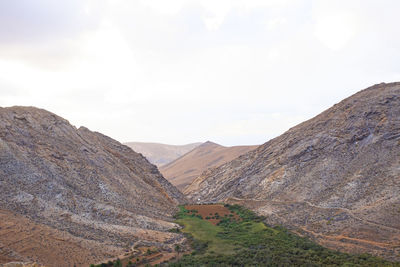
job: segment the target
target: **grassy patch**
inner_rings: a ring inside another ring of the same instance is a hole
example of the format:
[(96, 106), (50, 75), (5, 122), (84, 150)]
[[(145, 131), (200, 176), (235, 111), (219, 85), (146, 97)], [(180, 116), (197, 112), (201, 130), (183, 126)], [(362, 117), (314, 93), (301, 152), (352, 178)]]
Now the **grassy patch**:
[(194, 239), (202, 242), (207, 244), (207, 252), (211, 252), (219, 254), (229, 254), (233, 253), (235, 246), (228, 241), (218, 237), (218, 234), (223, 231), (223, 227), (213, 225), (211, 222), (195, 217), (187, 217), (183, 218), (176, 221), (183, 226), (182, 232), (192, 235)]
[[(167, 264), (171, 266), (400, 266), (400, 263), (393, 263), (366, 254), (360, 255), (352, 255), (327, 249), (307, 239), (293, 234), (282, 227), (269, 227), (263, 223), (264, 218), (258, 216), (252, 212), (238, 205), (225, 205), (224, 215), (216, 225), (205, 217), (201, 218), (193, 215), (198, 213), (193, 212), (194, 207), (189, 211), (182, 207), (176, 217), (178, 223), (184, 226), (182, 230), (192, 241), (194, 252), (183, 256), (179, 261)], [(199, 210), (204, 213), (206, 208), (203, 204)]]

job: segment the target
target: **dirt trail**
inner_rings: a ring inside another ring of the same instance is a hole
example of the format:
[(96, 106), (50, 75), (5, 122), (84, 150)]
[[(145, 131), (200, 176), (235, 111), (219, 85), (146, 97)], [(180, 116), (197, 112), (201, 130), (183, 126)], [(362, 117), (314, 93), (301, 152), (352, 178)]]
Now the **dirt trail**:
[(318, 238), (327, 239), (325, 238), (341, 241), (344, 239), (350, 241), (355, 241), (358, 243), (362, 243), (382, 248), (394, 248), (398, 247), (398, 245), (387, 243), (377, 242), (369, 240), (354, 238), (342, 235), (326, 235), (319, 233), (315, 232), (304, 227), (299, 228), (308, 233), (309, 233)]
[[(257, 207), (261, 207), (263, 203), (264, 204), (266, 205), (271, 204), (286, 205), (295, 204), (306, 204), (309, 206), (320, 209), (331, 210), (339, 210), (346, 213), (353, 218), (366, 224), (368, 224), (389, 231), (394, 231), (400, 233), (400, 229), (399, 229), (374, 222), (368, 220), (358, 216), (354, 214), (355, 213), (351, 210), (346, 208), (336, 207), (332, 208), (328, 207), (325, 207), (313, 204), (308, 201), (303, 201), (299, 202), (291, 201), (284, 202), (280, 201), (269, 201), (265, 200), (247, 199), (232, 197), (228, 200), (233, 201), (246, 202)], [(259, 203), (255, 205), (254, 204), (254, 203)], [(279, 218), (279, 215), (275, 215), (278, 216)]]
[(345, 208), (337, 207), (333, 208), (318, 206), (320, 205), (315, 205), (307, 201), (303, 201), (305, 202), (296, 202), (299, 203), (304, 203), (312, 207), (319, 208), (319, 209), (338, 210), (345, 212), (349, 215), (355, 219), (363, 222), (364, 223), (369, 224), (374, 226), (379, 227), (386, 230), (393, 231), (400, 233), (400, 229), (384, 225), (374, 222), (369, 221), (354, 214), (352, 210)]

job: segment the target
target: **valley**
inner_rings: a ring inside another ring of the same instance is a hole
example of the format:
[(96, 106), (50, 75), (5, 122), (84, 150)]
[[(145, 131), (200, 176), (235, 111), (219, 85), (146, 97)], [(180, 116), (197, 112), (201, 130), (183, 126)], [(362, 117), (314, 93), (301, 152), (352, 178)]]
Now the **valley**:
[[(176, 221), (183, 228), (175, 228), (176, 232), (183, 233), (189, 241), (191, 249), (187, 251), (178, 245), (175, 250), (175, 257), (169, 261), (162, 262), (158, 261), (159, 266), (245, 266), (249, 265), (262, 266), (388, 266), (400, 266), (400, 263), (391, 262), (366, 254), (352, 255), (327, 249), (305, 238), (292, 233), (281, 226), (269, 226), (264, 223), (265, 218), (258, 216), (241, 205), (217, 204), (191, 205), (180, 206), (180, 210), (176, 216)], [(119, 266), (126, 267), (143, 266), (142, 261), (132, 262), (125, 264), (122, 260)], [(108, 264), (93, 265), (95, 267), (101, 267), (116, 266), (116, 261)], [(147, 261), (151, 264), (156, 264), (155, 262)]]
[(0, 267), (340, 267), (400, 267), (400, 1), (324, 0), (132, 0), (0, 0)]
[[(61, 117), (42, 109), (18, 106), (0, 109), (0, 265), (15, 262), (52, 266), (144, 266), (149, 265), (170, 266), (223, 266), (240, 265), (291, 266), (295, 265), (322, 266), (399, 266), (400, 256), (400, 180), (400, 83), (374, 85), (344, 100), (317, 116), (290, 129), (281, 135), (259, 146), (240, 146), (226, 147), (210, 142), (169, 147), (176, 158), (163, 165), (153, 166), (145, 156), (111, 138), (83, 127), (77, 128)], [(160, 144), (150, 143), (154, 151), (160, 151)]]

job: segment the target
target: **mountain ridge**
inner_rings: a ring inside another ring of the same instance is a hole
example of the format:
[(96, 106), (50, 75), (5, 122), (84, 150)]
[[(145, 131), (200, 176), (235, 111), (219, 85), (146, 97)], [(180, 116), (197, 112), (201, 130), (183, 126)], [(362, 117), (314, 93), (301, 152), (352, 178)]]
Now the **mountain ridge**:
[(184, 190), (186, 186), (190, 184), (194, 179), (207, 169), (216, 167), (245, 153), (257, 147), (258, 146), (238, 146), (226, 147), (210, 141), (207, 141), (173, 161), (159, 168), (161, 173), (173, 184), (180, 190)]
[(266, 216), (268, 221), (273, 224), (281, 224), (313, 238), (320, 243), (329, 247), (358, 253), (367, 252), (397, 260), (400, 250), (398, 246), (400, 238), (400, 199), (399, 195), (400, 159), (400, 82), (387, 84), (382, 83), (367, 88), (349, 97), (313, 118), (293, 127), (283, 134), (265, 143), (258, 148), (239, 157), (217, 168), (205, 172), (183, 191), (192, 201), (202, 203), (223, 201), (242, 204)]
[(173, 145), (160, 143), (144, 142), (127, 142), (123, 144), (128, 146), (137, 152), (142, 154), (152, 163), (160, 167), (167, 164), (171, 162), (200, 145), (203, 144), (199, 142), (182, 145)]
[[(176, 212), (178, 204), (186, 202), (185, 197), (159, 173), (157, 167), (149, 163), (146, 158), (124, 145), (100, 133), (93, 132), (84, 127), (76, 128), (66, 120), (48, 111), (32, 107), (16, 107), (0, 108), (0, 192), (0, 211), (11, 212), (17, 216), (22, 216), (26, 224), (42, 231), (44, 236), (65, 236), (71, 250), (66, 249), (59, 258), (51, 257), (51, 247), (39, 245), (35, 247), (36, 252), (20, 247), (15, 247), (12, 253), (4, 252), (7, 255), (16, 255), (15, 260), (25, 260), (39, 255), (37, 262), (54, 267), (61, 261), (68, 265), (87, 265), (115, 255), (116, 250), (120, 252), (133, 242), (142, 242), (162, 246), (168, 240), (180, 239), (178, 235), (166, 231), (175, 226), (172, 216)], [(21, 225), (14, 225), (15, 220), (1, 221), (20, 235), (21, 240), (26, 240), (26, 244), (37, 244)], [(6, 244), (12, 236), (2, 231), (1, 242)], [(88, 245), (78, 251), (75, 246), (80, 243)], [(0, 250), (0, 259), (4, 251)], [(101, 245), (103, 249), (96, 249)]]

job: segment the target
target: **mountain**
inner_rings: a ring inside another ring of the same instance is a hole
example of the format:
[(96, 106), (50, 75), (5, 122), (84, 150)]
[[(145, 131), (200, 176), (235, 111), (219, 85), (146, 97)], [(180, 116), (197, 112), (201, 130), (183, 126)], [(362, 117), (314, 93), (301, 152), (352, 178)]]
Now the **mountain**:
[(195, 148), (202, 144), (200, 143), (195, 143), (183, 145), (172, 145), (157, 143), (127, 142), (129, 143), (124, 143), (135, 151), (142, 154), (152, 163), (159, 167), (169, 163), (180, 157)]
[(209, 141), (197, 147), (191, 151), (172, 162), (160, 168), (160, 172), (174, 185), (179, 189), (182, 190), (188, 185), (205, 170), (222, 165), (222, 164), (232, 160), (245, 153), (256, 148), (258, 146), (241, 146), (225, 147)]
[(290, 129), (280, 136), (267, 142), (255, 150), (217, 168), (209, 170), (196, 179), (185, 191), (189, 198), (196, 202), (221, 202), (240, 203), (265, 216), (270, 224), (282, 224), (302, 234), (306, 234), (325, 246), (351, 252), (368, 252), (388, 258), (399, 260), (400, 250), (400, 83), (382, 83), (363, 90), (344, 100), (317, 116)]
[(146, 243), (158, 245), (176, 240), (180, 236), (166, 231), (176, 225), (171, 222), (178, 204), (185, 202), (185, 197), (160, 174), (156, 166), (149, 163), (145, 158), (128, 147), (106, 136), (83, 127), (77, 129), (66, 120), (50, 112), (32, 107), (0, 108), (0, 263), (8, 261), (33, 261), (50, 266), (60, 266), (60, 261), (67, 266), (84, 266), (117, 255), (133, 244)]

